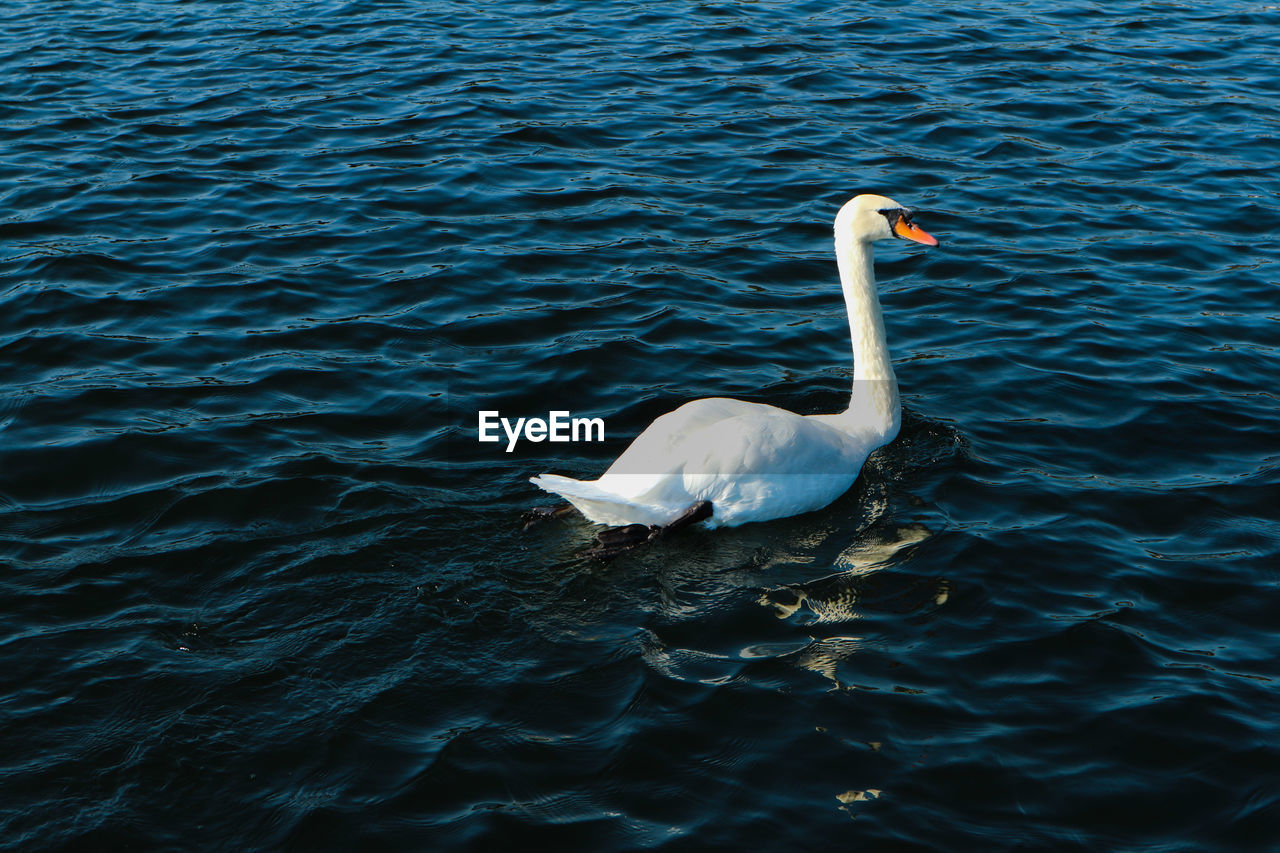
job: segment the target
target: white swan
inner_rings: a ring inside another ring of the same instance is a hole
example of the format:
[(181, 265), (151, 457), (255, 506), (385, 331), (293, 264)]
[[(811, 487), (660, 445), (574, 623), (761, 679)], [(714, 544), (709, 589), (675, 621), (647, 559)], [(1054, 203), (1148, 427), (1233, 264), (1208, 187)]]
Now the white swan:
[(840, 414), (803, 416), (769, 405), (724, 398), (697, 399), (657, 419), (637, 437), (598, 480), (582, 481), (551, 473), (533, 477), (530, 482), (567, 500), (591, 521), (607, 525), (644, 525), (654, 532), (704, 519), (708, 526), (730, 526), (785, 517), (822, 508), (851, 488), (870, 452), (894, 440), (900, 428), (900, 405), (895, 375), (891, 365), (873, 270), (873, 241), (896, 237), (935, 247), (938, 241), (912, 223), (910, 210), (884, 196), (860, 195), (843, 205), (835, 220), (835, 251), (853, 342), (854, 376), (850, 407)]

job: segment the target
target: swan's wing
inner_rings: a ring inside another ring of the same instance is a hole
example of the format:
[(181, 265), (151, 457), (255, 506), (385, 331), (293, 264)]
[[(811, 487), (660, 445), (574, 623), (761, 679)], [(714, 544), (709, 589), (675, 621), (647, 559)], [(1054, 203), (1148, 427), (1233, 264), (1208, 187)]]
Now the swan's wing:
[(792, 475), (813, 475), (837, 473), (849, 467), (851, 449), (849, 436), (823, 422), (778, 408), (761, 406), (707, 426), (692, 435), (685, 447), (685, 474)]
[(702, 440), (691, 443), (683, 479), (686, 490), (697, 500), (711, 500), (721, 523), (734, 524), (789, 516), (822, 508), (852, 487), (871, 446), (821, 420), (776, 409), (770, 412), (754, 412), (706, 427)]
[(793, 417), (800, 417), (776, 407), (726, 398), (706, 398), (693, 401), (655, 419), (610, 466), (605, 476), (625, 474), (631, 476), (679, 474), (687, 470), (690, 454), (700, 452), (698, 446), (714, 439), (722, 424), (739, 419), (764, 421), (774, 414)]

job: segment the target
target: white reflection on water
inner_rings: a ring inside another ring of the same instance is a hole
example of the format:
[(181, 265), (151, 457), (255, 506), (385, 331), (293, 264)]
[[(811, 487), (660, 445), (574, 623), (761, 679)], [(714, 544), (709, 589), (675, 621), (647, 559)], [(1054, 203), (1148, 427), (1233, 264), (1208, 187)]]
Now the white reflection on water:
[(776, 616), (783, 619), (792, 617), (804, 607), (808, 611), (806, 624), (837, 623), (859, 618), (856, 606), (860, 598), (857, 579), (889, 565), (900, 551), (924, 541), (932, 534), (922, 525), (910, 524), (902, 527), (869, 529), (860, 539), (841, 553), (834, 561), (841, 571), (816, 580), (767, 590), (759, 599), (759, 604), (774, 608)]

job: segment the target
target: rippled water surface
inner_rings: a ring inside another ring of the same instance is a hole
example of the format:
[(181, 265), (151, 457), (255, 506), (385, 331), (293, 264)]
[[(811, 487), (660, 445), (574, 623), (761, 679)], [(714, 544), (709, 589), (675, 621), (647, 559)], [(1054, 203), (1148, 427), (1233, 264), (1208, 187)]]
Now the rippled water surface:
[[(517, 844), (584, 850), (1008, 849), (1175, 850), (1269, 849), (1280, 835), (1280, 449), (1279, 372), (1280, 11), (1258, 3), (903, 4), (626, 2), (65, 2), (9, 2), (0, 13), (0, 832), (5, 849), (500, 849)], [(521, 531), (520, 512), (547, 499), (526, 478), (545, 470), (592, 478), (654, 417), (698, 396), (735, 396), (816, 414), (843, 406), (851, 377), (848, 333), (831, 250), (831, 220), (842, 201), (869, 190), (909, 203), (941, 249), (882, 245), (876, 266), (905, 412), (901, 437), (872, 458), (853, 490), (825, 510), (768, 524), (686, 532), (606, 563), (582, 557), (595, 528), (576, 518)], [(604, 443), (479, 444), (479, 410), (522, 418), (559, 410), (606, 421)]]

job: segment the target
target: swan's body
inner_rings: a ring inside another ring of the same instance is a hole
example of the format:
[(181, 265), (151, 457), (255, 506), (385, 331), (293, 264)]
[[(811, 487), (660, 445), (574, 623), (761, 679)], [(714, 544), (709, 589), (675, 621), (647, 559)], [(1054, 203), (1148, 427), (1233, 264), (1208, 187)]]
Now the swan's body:
[(707, 526), (729, 526), (795, 515), (825, 507), (852, 486), (870, 452), (894, 440), (900, 428), (900, 408), (896, 380), (890, 361), (872, 265), (872, 241), (897, 236), (934, 246), (938, 242), (910, 222), (910, 211), (883, 196), (861, 195), (844, 204), (835, 221), (835, 249), (851, 330), (855, 367), (850, 406), (840, 414), (803, 416), (769, 405), (724, 398), (697, 399), (661, 417), (644, 430), (597, 481), (583, 481), (548, 473), (530, 479), (535, 485), (562, 496), (592, 521), (612, 526), (636, 524), (661, 527), (672, 523), (701, 501), (711, 503)]

